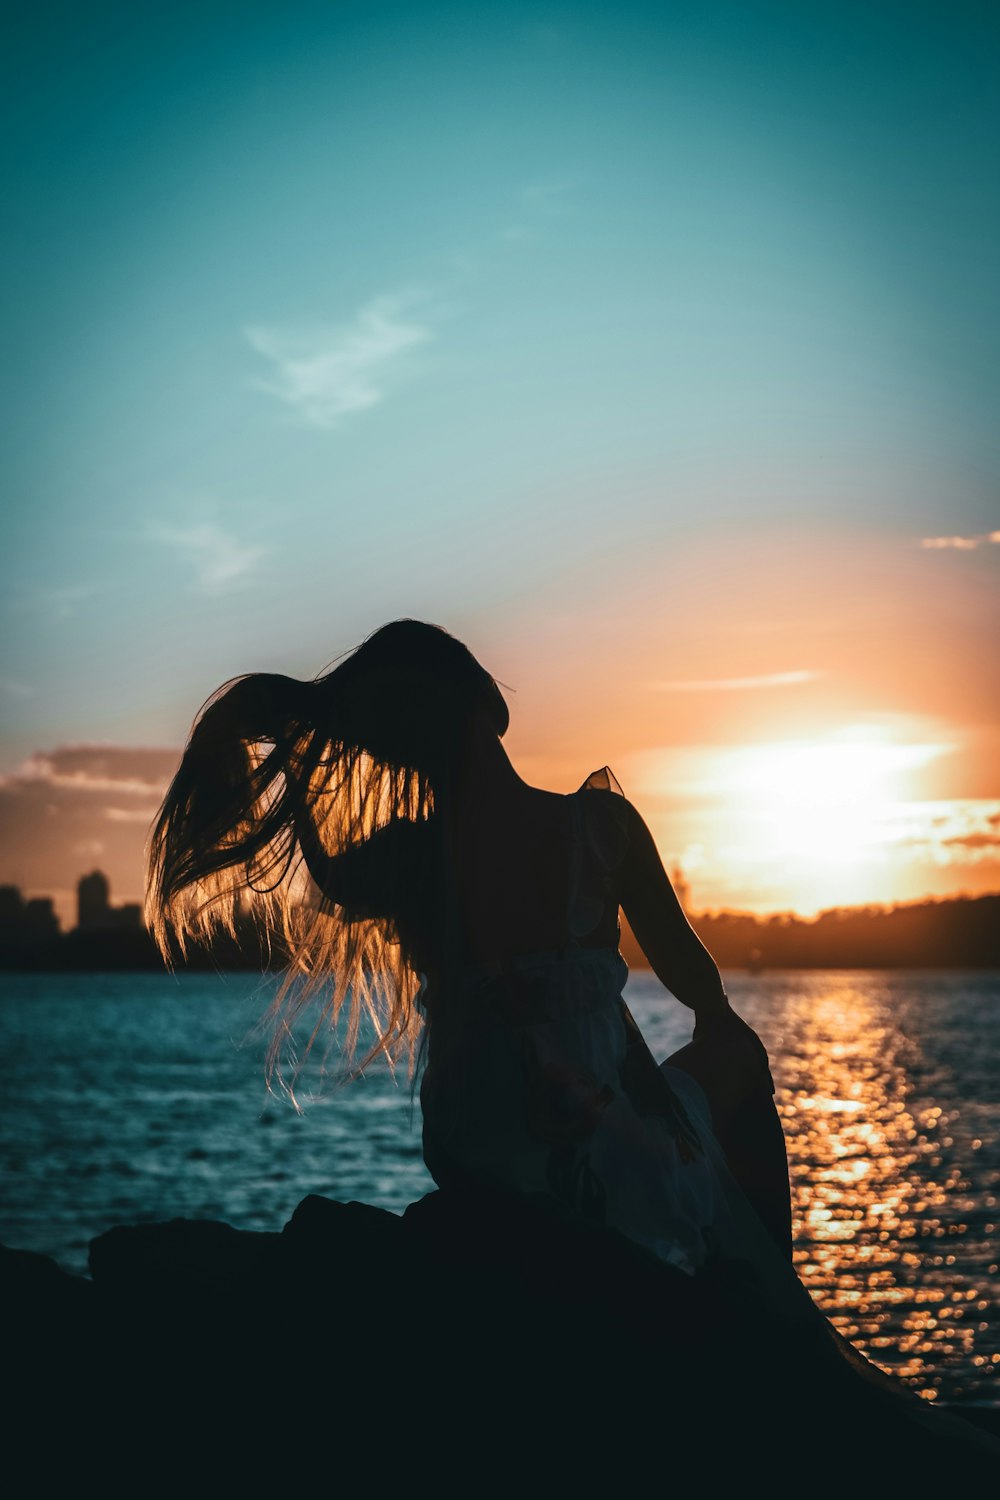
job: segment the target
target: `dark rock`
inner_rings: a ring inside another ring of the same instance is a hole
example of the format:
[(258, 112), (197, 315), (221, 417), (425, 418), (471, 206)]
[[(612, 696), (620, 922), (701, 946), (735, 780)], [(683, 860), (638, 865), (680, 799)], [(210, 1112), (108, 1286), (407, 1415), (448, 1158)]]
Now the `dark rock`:
[(93, 1282), (102, 1291), (146, 1293), (153, 1285), (175, 1284), (193, 1296), (198, 1290), (217, 1294), (243, 1288), (273, 1273), (275, 1251), (280, 1235), (241, 1231), (223, 1222), (176, 1219), (167, 1222), (116, 1227), (90, 1242), (88, 1262)]
[(832, 1453), (853, 1496), (995, 1476), (1000, 1446), (981, 1446), (962, 1424), (952, 1428), (842, 1354), (823, 1322), (794, 1334), (762, 1319), (735, 1268), (694, 1279), (665, 1269), (622, 1237), (563, 1216), (549, 1202), (433, 1192), (399, 1217), (363, 1204), (305, 1198), (280, 1234), (251, 1234), (221, 1223), (183, 1220), (113, 1230), (91, 1243), (92, 1282), (67, 1276), (48, 1258), (9, 1250), (0, 1257), (4, 1310), (18, 1312), (20, 1335), (7, 1349), (8, 1368), (21, 1372), (11, 1429), (25, 1437), (36, 1425), (35, 1487), (82, 1470), (142, 1491), (169, 1481), (197, 1489), (282, 1482), (369, 1481), (391, 1463), (399, 1484), (419, 1469), (433, 1473), (435, 1487), (604, 1488), (653, 1472), (714, 1492), (758, 1472), (781, 1490), (804, 1473), (831, 1473)]

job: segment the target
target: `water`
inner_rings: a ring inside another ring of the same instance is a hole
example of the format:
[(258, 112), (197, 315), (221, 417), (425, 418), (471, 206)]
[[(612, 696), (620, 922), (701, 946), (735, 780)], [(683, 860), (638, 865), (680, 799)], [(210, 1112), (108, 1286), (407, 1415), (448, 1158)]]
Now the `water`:
[[(89, 1239), (115, 1224), (185, 1217), (219, 1218), (245, 1229), (279, 1229), (306, 1193), (363, 1200), (398, 1212), (432, 1186), (421, 1161), (419, 1118), (404, 1077), (395, 1083), (384, 1069), (309, 1101), (302, 1116), (263, 1089), (263, 1040), (251, 1032), (271, 993), (266, 983), (249, 976), (80, 975), (4, 975), (0, 1009), (0, 1242), (53, 1254), (67, 1270), (85, 1271)], [(768, 1045), (788, 1147), (793, 1190), (796, 1269), (827, 1316), (865, 1353), (929, 1399), (992, 1404), (1000, 1400), (1000, 1106), (1000, 975), (965, 974), (808, 972), (733, 977), (730, 996)], [(690, 1016), (641, 972), (629, 980), (628, 999), (657, 1057), (666, 1056), (690, 1037)]]

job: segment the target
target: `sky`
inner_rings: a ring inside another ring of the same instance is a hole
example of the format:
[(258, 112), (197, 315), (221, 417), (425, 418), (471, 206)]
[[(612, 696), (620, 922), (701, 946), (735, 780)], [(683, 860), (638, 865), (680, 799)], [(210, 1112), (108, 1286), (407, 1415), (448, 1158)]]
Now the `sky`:
[(34, 6), (9, 23), (4, 59), (5, 545), (0, 551), (0, 880), (55, 897), (67, 922), (78, 875), (104, 867), (120, 900), (140, 896), (143, 838), (198, 706), (222, 681), (251, 669), (311, 676), (386, 620), (408, 614), (457, 633), (510, 691), (510, 755), (527, 780), (566, 792), (609, 763), (700, 909), (799, 910), (1000, 889), (1000, 703), (998, 697), (1000, 198), (1000, 15), (983, 4), (444, 4), (178, 4)]

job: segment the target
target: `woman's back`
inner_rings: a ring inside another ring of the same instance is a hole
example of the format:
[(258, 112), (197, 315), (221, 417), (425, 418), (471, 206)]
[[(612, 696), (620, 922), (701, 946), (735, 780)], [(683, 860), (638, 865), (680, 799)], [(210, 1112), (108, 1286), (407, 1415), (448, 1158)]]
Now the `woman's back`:
[(456, 835), (454, 857), (460, 919), (467, 958), (474, 963), (500, 962), (515, 955), (562, 949), (572, 941), (584, 941), (587, 945), (615, 947), (618, 939), (617, 900), (609, 889), (596, 912), (591, 904), (592, 924), (582, 933), (572, 914), (579, 886), (610, 885), (614, 872), (606, 863), (594, 871), (593, 839), (619, 846), (624, 810), (605, 805), (611, 794), (594, 793), (585, 787), (569, 797), (520, 784), (493, 799), (472, 801), (466, 806)]
[[(441, 1186), (547, 1196), (584, 1219), (616, 1229), (664, 1261), (692, 1272), (705, 1262), (718, 1207), (714, 1169), (699, 1145), (699, 1132), (709, 1129), (706, 1103), (690, 1079), (670, 1079), (658, 1069), (621, 996), (628, 971), (618, 951), (614, 874), (626, 851), (624, 798), (585, 787), (560, 799), (529, 789), (500, 808), (465, 827), (463, 909), (477, 940), (445, 1006), (431, 1007), (428, 1064), (421, 1091), (426, 1162)], [(544, 858), (542, 840), (555, 852)]]
[(488, 963), (514, 953), (561, 947), (571, 860), (569, 809), (565, 798), (530, 787), (507, 788), (501, 797), (470, 799), (462, 809), (455, 837), (454, 869), (461, 926), (468, 958), (474, 962)]

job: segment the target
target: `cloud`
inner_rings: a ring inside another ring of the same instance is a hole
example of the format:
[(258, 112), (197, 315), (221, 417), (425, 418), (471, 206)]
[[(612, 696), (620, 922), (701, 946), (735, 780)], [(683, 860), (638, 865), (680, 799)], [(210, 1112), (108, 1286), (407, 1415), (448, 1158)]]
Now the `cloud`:
[(323, 429), (336, 429), (349, 417), (378, 405), (402, 372), (406, 355), (433, 337), (431, 326), (405, 316), (405, 300), (392, 294), (375, 298), (359, 309), (348, 325), (307, 330), (256, 325), (245, 328), (245, 335), (253, 348), (273, 365), (271, 379), (257, 381), (258, 386), (286, 404), (306, 424)]
[(578, 176), (532, 180), (523, 184), (517, 196), (514, 215), (501, 231), (501, 238), (509, 244), (519, 244), (537, 239), (543, 225), (562, 215), (570, 205), (578, 185)]
[(154, 522), (149, 530), (151, 538), (175, 548), (193, 564), (198, 587), (206, 594), (220, 594), (251, 582), (258, 562), (266, 555), (268, 549), (263, 546), (245, 543), (213, 521), (201, 521), (186, 527)]
[(732, 678), (715, 679), (671, 680), (651, 683), (651, 687), (659, 691), (686, 692), (741, 691), (791, 686), (815, 680), (824, 675), (820, 670), (798, 669), (789, 671), (760, 675)]
[(954, 799), (930, 803), (899, 804), (893, 809), (889, 832), (893, 842), (905, 847), (913, 854), (938, 865), (992, 862), (1000, 856), (1000, 801), (993, 799)]
[(11, 612), (42, 611), (58, 622), (63, 622), (73, 617), (82, 606), (99, 593), (101, 587), (93, 581), (61, 585), (16, 585), (7, 607)]
[(953, 535), (922, 538), (920, 544), (922, 548), (930, 550), (942, 550), (949, 549), (966, 551), (975, 550), (983, 545), (1000, 544), (1000, 529), (987, 533), (970, 536)]
[(124, 747), (111, 744), (72, 744), (32, 755), (13, 776), (0, 778), (0, 786), (13, 788), (20, 784), (41, 785), (94, 793), (112, 791), (121, 794), (160, 799), (180, 757), (176, 750), (147, 747)]
[[(180, 758), (177, 747), (139, 747), (108, 744), (70, 744), (34, 753), (16, 772), (0, 778), (0, 883), (13, 883), (30, 892), (67, 892), (97, 858), (110, 878), (116, 899), (137, 900), (142, 891), (144, 842), (164, 792)], [(67, 893), (63, 913), (70, 914)]]
[(102, 856), (105, 852), (105, 844), (100, 840), (95, 838), (82, 840), (72, 846), (72, 852), (88, 860)]
[(520, 193), (520, 199), (524, 206), (530, 209), (544, 211), (559, 211), (565, 206), (578, 186), (578, 177), (574, 175), (536, 179), (523, 184)]

